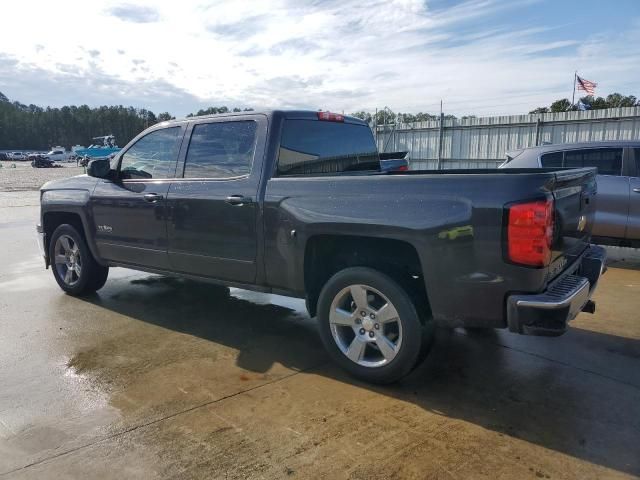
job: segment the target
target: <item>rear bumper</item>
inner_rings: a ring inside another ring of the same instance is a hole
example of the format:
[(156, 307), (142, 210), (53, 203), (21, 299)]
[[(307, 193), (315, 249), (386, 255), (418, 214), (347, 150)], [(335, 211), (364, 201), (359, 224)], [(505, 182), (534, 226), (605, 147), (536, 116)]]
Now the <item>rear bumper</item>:
[(568, 329), (568, 322), (577, 316), (582, 310), (594, 312), (595, 304), (589, 300), (595, 289), (600, 276), (605, 272), (606, 249), (592, 244), (589, 249), (579, 260), (579, 264), (575, 270), (554, 281), (544, 292), (537, 294), (520, 294), (510, 295), (507, 299), (507, 322), (510, 331), (523, 334), (533, 335), (556, 336), (563, 334)]

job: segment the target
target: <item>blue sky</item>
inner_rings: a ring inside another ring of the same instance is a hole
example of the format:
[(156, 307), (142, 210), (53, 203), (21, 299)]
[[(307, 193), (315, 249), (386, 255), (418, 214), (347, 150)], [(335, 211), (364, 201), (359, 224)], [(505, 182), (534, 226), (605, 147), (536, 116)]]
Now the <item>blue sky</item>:
[(42, 105), (84, 104), (124, 104), (182, 115), (212, 105), (264, 108), (318, 108), (349, 112), (387, 106), (398, 112), (437, 111), (442, 98), (446, 113), (488, 115), (523, 113), (571, 94), (573, 71), (599, 84), (597, 94), (620, 93), (640, 95), (640, 0), (454, 0), (358, 0), (263, 0), (258, 2), (209, 0), (156, 1), (66, 0), (45, 3), (35, 0), (23, 0), (4, 7), (3, 40), (0, 44), (0, 90), (11, 99)]

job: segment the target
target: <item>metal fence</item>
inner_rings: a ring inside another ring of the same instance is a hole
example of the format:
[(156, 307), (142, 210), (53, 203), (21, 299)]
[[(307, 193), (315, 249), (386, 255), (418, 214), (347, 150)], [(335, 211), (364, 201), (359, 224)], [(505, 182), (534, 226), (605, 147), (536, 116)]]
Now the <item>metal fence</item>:
[(390, 125), (380, 125), (375, 128), (378, 147), (381, 152), (409, 151), (408, 157), (411, 169), (482, 168), (492, 168), (503, 162), (507, 151), (549, 143), (569, 143), (604, 140), (640, 140), (640, 107), (621, 108), (586, 111), (460, 119), (438, 119), (431, 121)]

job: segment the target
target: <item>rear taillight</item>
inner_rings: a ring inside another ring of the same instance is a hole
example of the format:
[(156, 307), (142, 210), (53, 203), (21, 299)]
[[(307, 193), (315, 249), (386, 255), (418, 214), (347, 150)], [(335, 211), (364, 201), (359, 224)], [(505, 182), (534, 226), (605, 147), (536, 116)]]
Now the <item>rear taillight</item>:
[(318, 116), (318, 120), (336, 122), (344, 122), (344, 116), (340, 114), (329, 112), (325, 112), (321, 111), (317, 113)]
[(400, 171), (402, 172), (407, 171), (409, 170), (408, 165), (402, 165), (400, 166), (393, 171)]
[(546, 266), (550, 263), (554, 224), (554, 209), (553, 200), (543, 200), (511, 205), (508, 210), (507, 245), (509, 260), (514, 263), (538, 267)]

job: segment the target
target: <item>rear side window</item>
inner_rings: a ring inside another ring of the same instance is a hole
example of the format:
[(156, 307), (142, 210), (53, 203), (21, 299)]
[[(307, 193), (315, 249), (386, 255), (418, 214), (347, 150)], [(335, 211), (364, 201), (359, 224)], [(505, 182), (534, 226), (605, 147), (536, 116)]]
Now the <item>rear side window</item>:
[(380, 164), (376, 146), (372, 133), (368, 126), (344, 123), (313, 120), (285, 120), (281, 140), (278, 158), (277, 174), (281, 176), (286, 175), (307, 175), (328, 174), (364, 170), (379, 170)]
[(169, 178), (174, 176), (178, 150), (178, 136), (181, 127), (171, 127), (153, 131), (141, 138), (135, 143), (123, 154), (120, 169), (120, 176), (124, 179), (138, 179)]
[(600, 175), (621, 175), (622, 163), (622, 149), (614, 148), (604, 148), (602, 149), (596, 149), (574, 150), (565, 152), (564, 166), (569, 168), (590, 167), (596, 167)]
[(542, 167), (547, 168), (555, 168), (563, 166), (563, 152), (552, 152), (554, 153), (549, 153), (541, 155), (541, 163)]
[(619, 148), (604, 148), (600, 149), (571, 150), (563, 152), (556, 152), (544, 154), (540, 157), (541, 161), (542, 167), (546, 168), (563, 167), (568, 168), (597, 167), (599, 175), (621, 175), (622, 165), (622, 154), (623, 150)]
[(230, 178), (248, 175), (251, 170), (256, 140), (256, 121), (234, 121), (232, 122), (219, 122), (194, 125), (186, 158), (184, 178)]

